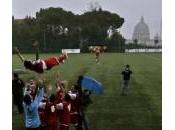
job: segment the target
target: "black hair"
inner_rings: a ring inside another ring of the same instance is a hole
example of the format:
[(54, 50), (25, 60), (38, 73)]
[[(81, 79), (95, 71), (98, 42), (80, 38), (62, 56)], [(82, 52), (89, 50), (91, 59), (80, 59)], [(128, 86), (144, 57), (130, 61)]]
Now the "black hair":
[(128, 64), (125, 66), (128, 68), (131, 66)]
[(23, 100), (26, 105), (30, 105), (31, 103), (31, 99), (30, 94), (29, 96), (28, 94), (24, 96)]
[(54, 102), (55, 100), (55, 96), (56, 95), (52, 94), (51, 95), (49, 98), (50, 102)]
[(88, 92), (89, 90), (88, 89), (84, 89), (84, 92)]
[(92, 92), (90, 90), (86, 89), (85, 90), (84, 88), (83, 93), (88, 93), (88, 95), (91, 95)]
[(13, 76), (16, 78), (18, 78), (18, 74), (17, 73), (13, 73)]
[(73, 85), (75, 90), (79, 91), (81, 88), (81, 87), (76, 84), (74, 85)]
[(70, 101), (71, 99), (70, 95), (66, 93), (64, 97), (65, 101)]
[(24, 63), (25, 68), (27, 69), (31, 69), (32, 68), (32, 64), (31, 61), (29, 61), (25, 60)]

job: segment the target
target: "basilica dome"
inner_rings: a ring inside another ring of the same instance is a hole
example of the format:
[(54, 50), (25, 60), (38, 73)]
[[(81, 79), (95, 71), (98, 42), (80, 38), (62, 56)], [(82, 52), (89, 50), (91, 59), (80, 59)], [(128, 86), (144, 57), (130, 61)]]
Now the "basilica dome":
[(137, 24), (136, 25), (134, 29), (133, 36), (132, 40), (133, 38), (134, 42), (136, 40), (140, 43), (145, 43), (150, 40), (150, 34), (148, 25), (144, 22), (144, 18), (142, 16), (141, 19), (139, 23)]

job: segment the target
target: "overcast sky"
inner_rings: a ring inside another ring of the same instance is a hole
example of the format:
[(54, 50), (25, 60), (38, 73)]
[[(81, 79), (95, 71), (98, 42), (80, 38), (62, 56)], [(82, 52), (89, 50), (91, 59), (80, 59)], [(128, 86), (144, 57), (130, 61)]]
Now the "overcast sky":
[(12, 13), (15, 17), (16, 18), (23, 18), (28, 15), (33, 16), (35, 17), (35, 13), (41, 8), (56, 7), (60, 7), (66, 10), (71, 11), (76, 14), (81, 14), (87, 10), (88, 10), (89, 4), (89, 3), (93, 2), (98, 2), (101, 6), (103, 10), (107, 10), (111, 12), (119, 14), (119, 15), (125, 19), (125, 22), (120, 30), (123, 36), (128, 39), (131, 39), (134, 27), (140, 20), (141, 16), (144, 16), (145, 21), (148, 25), (150, 30), (151, 38), (157, 33), (160, 33), (161, 29), (162, 9), (162, 1), (160, 0), (13, 0), (12, 2), (13, 4)]

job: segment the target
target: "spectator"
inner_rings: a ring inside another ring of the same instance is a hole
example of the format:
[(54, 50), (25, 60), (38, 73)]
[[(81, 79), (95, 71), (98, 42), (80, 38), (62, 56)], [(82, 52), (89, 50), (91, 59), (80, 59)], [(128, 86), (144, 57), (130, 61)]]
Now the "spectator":
[(129, 86), (130, 76), (133, 72), (130, 70), (130, 66), (127, 64), (125, 68), (121, 73), (123, 77), (122, 88), (121, 96), (122, 94), (122, 96), (126, 96), (128, 93)]
[(23, 108), (22, 104), (23, 98), (23, 92), (24, 84), (23, 80), (19, 78), (17, 73), (13, 73), (12, 88), (13, 99), (13, 103), (17, 106), (18, 110), (18, 111), (20, 114), (23, 113)]

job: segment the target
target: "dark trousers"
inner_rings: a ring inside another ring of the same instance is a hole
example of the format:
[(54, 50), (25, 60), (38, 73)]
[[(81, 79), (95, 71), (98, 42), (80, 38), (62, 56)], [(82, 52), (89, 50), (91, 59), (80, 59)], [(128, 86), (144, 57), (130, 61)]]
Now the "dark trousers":
[(82, 111), (82, 122), (85, 130), (89, 130), (89, 127), (86, 115), (84, 111)]
[(76, 126), (76, 130), (83, 130), (82, 123), (82, 117), (79, 113), (78, 118), (78, 125)]
[(19, 102), (17, 105), (18, 111), (19, 113), (23, 113), (23, 109), (22, 102)]
[(19, 97), (17, 94), (15, 99), (14, 97), (13, 100), (14, 105), (16, 105), (19, 113), (23, 113), (23, 107), (22, 103), (23, 101), (23, 97)]
[(128, 94), (129, 84), (129, 80), (124, 80), (122, 86), (122, 91), (121, 95), (127, 95)]

